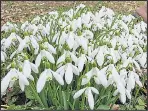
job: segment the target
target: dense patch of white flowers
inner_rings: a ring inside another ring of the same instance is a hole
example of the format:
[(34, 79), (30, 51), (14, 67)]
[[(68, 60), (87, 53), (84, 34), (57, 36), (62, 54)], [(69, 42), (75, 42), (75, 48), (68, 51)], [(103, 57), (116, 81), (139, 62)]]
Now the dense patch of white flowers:
[(146, 33), (147, 29), (147, 25), (142, 21), (137, 23), (133, 20), (137, 19), (131, 15), (117, 15), (110, 9), (103, 6), (98, 12), (91, 12), (85, 5), (81, 4), (75, 8), (68, 10), (70, 11), (63, 12), (59, 14), (57, 11), (51, 12), (41, 17), (38, 16), (31, 21), (32, 22), (27, 21), (20, 25), (13, 24), (8, 22), (1, 27), (1, 33), (3, 37), (1, 41), (1, 62), (7, 65), (4, 76), (1, 82), (1, 94), (4, 95), (8, 87), (12, 87), (15, 81), (18, 79), (21, 90), (24, 91), (26, 85), (29, 85), (29, 79), (33, 81), (35, 79), (32, 73), (36, 73), (39, 77), (36, 84), (36, 88), (38, 93), (40, 93), (44, 87), (46, 81), (51, 80), (55, 80), (61, 85), (68, 84), (69, 86), (76, 76), (82, 79), (81, 84), (83, 88), (78, 90), (73, 96), (74, 100), (83, 94), (84, 92), (87, 97), (90, 109), (94, 108), (94, 102), (93, 94), (99, 94), (99, 89), (94, 88), (97, 85), (103, 85), (106, 89), (109, 85), (113, 85), (116, 89), (113, 96), (116, 96), (119, 92), (121, 102), (124, 103), (126, 102), (126, 97), (131, 100), (131, 93), (137, 83), (142, 88), (142, 84), (137, 73), (135, 69), (141, 70), (141, 68), (146, 68), (147, 66), (146, 60), (147, 60), (146, 52), (147, 42), (147, 37)]

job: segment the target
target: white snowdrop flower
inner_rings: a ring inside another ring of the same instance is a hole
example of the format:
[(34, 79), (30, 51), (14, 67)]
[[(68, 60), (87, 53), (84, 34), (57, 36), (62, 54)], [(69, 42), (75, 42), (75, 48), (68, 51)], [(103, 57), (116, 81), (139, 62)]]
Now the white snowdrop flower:
[(18, 31), (17, 25), (15, 24), (13, 24), (9, 22), (6, 23), (2, 26), (1, 31), (6, 31), (4, 32), (12, 31), (14, 29)]
[(38, 16), (34, 18), (31, 22), (31, 23), (36, 24), (40, 21), (41, 18)]
[(46, 57), (50, 62), (54, 64), (55, 62), (55, 60), (52, 54), (44, 49), (42, 50), (41, 50), (37, 57), (35, 61), (35, 64), (38, 68), (41, 62), (41, 59), (44, 57)]
[(105, 67), (99, 71), (99, 69), (95, 68), (96, 72), (96, 76), (95, 74), (94, 79), (97, 84), (101, 84), (106, 88), (108, 85), (108, 83), (106, 75), (107, 69), (108, 67), (107, 66)]
[(9, 84), (11, 81), (15, 81), (15, 80), (19, 79), (19, 84), (22, 91), (24, 91), (25, 85), (29, 85), (29, 81), (27, 80), (26, 76), (21, 73), (23, 72), (20, 72), (14, 68), (11, 68), (10, 70), (2, 80), (1, 83), (1, 94), (5, 94), (7, 87), (8, 89)]
[(60, 33), (56, 33), (53, 38), (52, 41), (53, 43), (56, 42), (59, 37)]
[(63, 31), (61, 36), (59, 40), (59, 44), (62, 45), (63, 45), (68, 37), (68, 34), (65, 33), (65, 31)]
[(93, 68), (88, 72), (84, 75), (87, 77), (82, 78), (81, 86), (82, 85), (84, 85), (88, 83), (93, 76), (94, 76), (94, 79), (97, 84), (101, 84), (105, 87), (107, 87), (107, 80), (106, 73), (107, 67), (104, 68), (100, 70), (96, 67)]
[(88, 48), (88, 56), (94, 59), (94, 57), (98, 54), (99, 48), (97, 48), (92, 51), (90, 50), (93, 48), (89, 47)]
[(78, 11), (78, 10), (82, 9), (86, 6), (83, 4), (81, 4), (77, 6), (75, 12), (76, 14)]
[(40, 93), (44, 87), (47, 80), (52, 80), (53, 77), (57, 80), (60, 85), (64, 85), (64, 82), (62, 76), (55, 72), (50, 69), (45, 69), (40, 75), (39, 80), (38, 78), (36, 89), (37, 87), (37, 92)]
[(146, 68), (146, 65), (147, 57), (146, 53), (142, 53), (144, 54), (140, 54), (135, 57), (135, 61), (136, 60), (140, 63), (141, 67)]
[(28, 47), (28, 46), (30, 42), (29, 36), (25, 36), (25, 37), (20, 43), (17, 50), (17, 53), (20, 53), (24, 48)]
[(128, 77), (127, 84), (127, 89), (130, 93), (133, 88), (134, 90), (135, 85), (135, 80), (134, 75), (132, 71), (130, 71), (128, 75), (129, 79)]
[(21, 25), (21, 30), (25, 31), (25, 29), (29, 24), (29, 22), (27, 21), (25, 22)]
[(82, 23), (86, 25), (89, 24), (91, 15), (90, 12), (85, 13), (87, 14), (83, 13), (81, 16)]
[(133, 44), (133, 39), (131, 38), (133, 38), (130, 34), (128, 40), (128, 45), (130, 48)]
[(116, 43), (117, 42), (116, 38), (112, 38), (111, 40), (111, 44), (113, 48), (114, 49), (115, 49)]
[(31, 74), (31, 70), (32, 70), (36, 73), (38, 73), (38, 67), (34, 64), (32, 63), (28, 60), (24, 60), (23, 67), (23, 74), (28, 78), (32, 80), (34, 80)]
[(104, 56), (102, 48), (100, 48), (97, 55), (96, 56), (97, 64), (100, 66), (102, 66), (104, 62)]
[[(65, 80), (67, 84), (70, 84), (72, 82), (73, 78), (73, 74), (78, 75), (79, 75), (79, 69), (75, 66), (70, 63), (65, 64), (63, 67), (62, 65), (59, 69), (58, 68), (56, 72), (60, 74), (62, 74), (62, 77), (65, 73)], [(64, 70), (63, 73), (59, 73), (63, 70)]]
[(32, 45), (35, 50), (34, 53), (35, 55), (38, 54), (39, 49), (39, 45), (34, 37), (35, 36), (30, 36), (30, 40)]
[(1, 61), (4, 62), (5, 62), (5, 61), (7, 57), (6, 53), (3, 51), (1, 51)]
[(11, 33), (9, 37), (6, 39), (5, 38), (4, 45), (4, 49), (6, 49), (10, 47), (12, 43), (14, 43), (13, 39), (14, 40), (18, 40), (20, 43), (22, 39), (15, 33)]
[(71, 21), (71, 26), (74, 32), (75, 31), (77, 31), (75, 30), (79, 28), (80, 30), (82, 28), (82, 24), (80, 16), (78, 19), (73, 19), (75, 20)]
[(74, 45), (74, 33), (72, 32), (70, 32), (68, 38), (67, 37), (66, 41), (70, 49), (72, 49)]
[(47, 42), (44, 42), (44, 46), (48, 48), (48, 50), (51, 54), (53, 54), (51, 53), (56, 54), (56, 49), (51, 45)]
[(94, 34), (89, 30), (85, 30), (83, 33), (83, 36), (88, 39), (93, 39)]
[(74, 61), (76, 65), (78, 61), (78, 58), (74, 55), (76, 54), (71, 53), (73, 52), (67, 51), (64, 50), (64, 52), (58, 59), (56, 64), (58, 64), (65, 61), (66, 57), (69, 57), (70, 56), (73, 62)]
[(82, 54), (78, 59), (78, 67), (80, 72), (82, 72), (84, 65), (85, 64), (87, 59), (86, 60), (85, 54)]
[(81, 96), (84, 91), (86, 96), (87, 96), (90, 109), (93, 110), (94, 108), (94, 98), (92, 92), (96, 94), (99, 94), (99, 92), (96, 88), (92, 87), (88, 87), (81, 89), (74, 94), (73, 98), (76, 99), (80, 96)]

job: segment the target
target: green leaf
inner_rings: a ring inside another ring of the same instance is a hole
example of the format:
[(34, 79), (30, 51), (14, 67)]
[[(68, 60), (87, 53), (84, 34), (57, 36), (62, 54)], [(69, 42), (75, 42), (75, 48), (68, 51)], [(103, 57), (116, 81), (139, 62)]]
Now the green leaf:
[(66, 96), (64, 91), (62, 91), (62, 93), (64, 104), (64, 110), (68, 110), (68, 105), (66, 100)]
[(137, 110), (145, 110), (145, 107), (143, 106), (137, 105), (135, 106)]
[(96, 109), (107, 110), (111, 109), (110, 108), (109, 106), (105, 105), (98, 105), (100, 106)]
[(29, 87), (26, 87), (25, 92), (25, 94), (28, 99), (36, 99)]
[(144, 107), (145, 104), (143, 100), (141, 99), (138, 100), (139, 105), (143, 105)]

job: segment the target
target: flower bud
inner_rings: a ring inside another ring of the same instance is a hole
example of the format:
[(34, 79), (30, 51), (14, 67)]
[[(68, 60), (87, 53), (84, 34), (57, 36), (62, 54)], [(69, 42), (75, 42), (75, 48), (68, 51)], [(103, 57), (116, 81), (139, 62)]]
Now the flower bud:
[(14, 61), (11, 63), (11, 68), (15, 68), (16, 64)]

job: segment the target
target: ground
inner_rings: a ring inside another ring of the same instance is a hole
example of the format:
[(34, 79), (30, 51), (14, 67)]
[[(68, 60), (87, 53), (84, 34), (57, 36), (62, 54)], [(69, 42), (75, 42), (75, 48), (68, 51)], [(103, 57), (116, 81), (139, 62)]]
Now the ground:
[[(82, 3), (86, 5), (93, 6), (99, 2), (97, 1), (2, 1), (1, 4), (1, 25), (2, 25), (8, 21), (13, 22), (23, 22), (25, 21), (29, 18), (35, 15), (40, 15), (48, 13), (49, 11), (57, 9), (60, 6), (72, 6)], [(121, 13), (127, 12), (131, 12), (133, 11), (138, 7), (146, 3), (146, 1), (112, 1), (104, 1), (103, 3), (108, 7), (112, 9), (116, 12), (123, 12)]]

